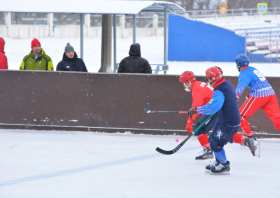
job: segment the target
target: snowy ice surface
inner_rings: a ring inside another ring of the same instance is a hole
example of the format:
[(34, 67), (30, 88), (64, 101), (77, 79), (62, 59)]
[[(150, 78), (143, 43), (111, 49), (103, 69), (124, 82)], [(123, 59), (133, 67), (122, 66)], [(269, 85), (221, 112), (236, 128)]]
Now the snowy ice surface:
[[(205, 76), (205, 70), (212, 66), (220, 66), (223, 70), (225, 76), (238, 76), (238, 72), (235, 66), (234, 59), (233, 62), (175, 62), (177, 61), (168, 62), (169, 70), (166, 74), (174, 75), (178, 75), (187, 70), (191, 70), (198, 76)], [(73, 46), (78, 56), (80, 56), (80, 38), (72, 39), (43, 38), (39, 40), (47, 55), (48, 55), (52, 58), (55, 71), (57, 65), (62, 59), (62, 58), (67, 41)], [(32, 39), (16, 39), (4, 38), (6, 43), (5, 47), (5, 51), (8, 59), (9, 69), (18, 70), (22, 60), (25, 55), (29, 54)], [(163, 64), (163, 37), (137, 37), (136, 42), (140, 43), (142, 56), (148, 60), (150, 64)], [(84, 60), (89, 72), (97, 73), (100, 68), (101, 58), (101, 38), (96, 38), (92, 39), (86, 38), (84, 40)], [(249, 65), (257, 68), (266, 76), (280, 76), (280, 63), (253, 63)], [(129, 49), (132, 42), (132, 38), (123, 39), (119, 38), (117, 41), (117, 62), (119, 63), (124, 57), (128, 56)], [(112, 65), (113, 63), (113, 52), (112, 54)]]
[(197, 138), (193, 137), (176, 153), (172, 155), (163, 155), (155, 152), (156, 146), (169, 151), (178, 145), (174, 139), (179, 138), (180, 142), (186, 137), (170, 135), (142, 135), (114, 133), (73, 132), (59, 131), (2, 130), (0, 132), (0, 198), (48, 198), (52, 197), (67, 198), (144, 198), (184, 198), (188, 197), (195, 198), (215, 198), (219, 197), (232, 198), (246, 198), (250, 197), (257, 198), (275, 198), (280, 196), (279, 180), (280, 176), (280, 139), (261, 139), (261, 158), (253, 157), (248, 148), (235, 144), (229, 144), (225, 146), (226, 153), (231, 165), (230, 175), (211, 175), (204, 172), (208, 161), (194, 161), (195, 157), (201, 148)]
[[(251, 197), (258, 198), (268, 197), (273, 198), (280, 197), (279, 179), (280, 175), (280, 139), (261, 139), (261, 157), (257, 158), (252, 156), (248, 148), (235, 144), (229, 144), (225, 146), (226, 153), (231, 165), (231, 174), (222, 176), (211, 175), (204, 173), (207, 161), (198, 162), (193, 159), (201, 149), (200, 145), (195, 137), (191, 138), (178, 153), (168, 156), (160, 154), (155, 151), (156, 146), (169, 151), (178, 145), (174, 139), (179, 138), (181, 142), (185, 136), (134, 135), (129, 132), (112, 134), (106, 133), (80, 132), (46, 131), (12, 130), (0, 130), (0, 198), (48, 198), (52, 197), (67, 198), (116, 198), (184, 198), (188, 197), (195, 198), (215, 198), (219, 197), (232, 198), (247, 198)], [(197, 75), (204, 76), (206, 69), (212, 66), (220, 66), (226, 76), (238, 76), (234, 62), (168, 62), (169, 68), (168, 74), (179, 75), (186, 70), (191, 70)], [(30, 52), (31, 39), (15, 39), (5, 38), (6, 44), (5, 49), (9, 65), (9, 69), (18, 70), (24, 56)], [(141, 44), (142, 56), (152, 64), (163, 63), (163, 37), (141, 37), (136, 39)], [(48, 38), (40, 40), (43, 48), (52, 59), (55, 67), (61, 59), (67, 42), (71, 44), (79, 56), (79, 39), (63, 39)], [(86, 39), (84, 41), (84, 60), (89, 71), (95, 73), (100, 69), (101, 49), (101, 39)], [(266, 76), (280, 76), (280, 64), (258, 63), (250, 64), (256, 67)], [(117, 62), (128, 55), (129, 48), (133, 38), (117, 40)]]

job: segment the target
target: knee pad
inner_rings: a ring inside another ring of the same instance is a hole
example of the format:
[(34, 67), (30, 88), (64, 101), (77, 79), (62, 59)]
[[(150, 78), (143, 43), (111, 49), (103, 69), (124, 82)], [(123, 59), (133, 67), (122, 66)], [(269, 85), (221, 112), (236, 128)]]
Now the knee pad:
[(220, 152), (223, 148), (223, 145), (220, 145), (219, 142), (217, 142), (214, 138), (214, 137), (213, 133), (211, 133), (208, 140), (209, 140), (210, 146), (212, 150), (212, 151), (216, 152)]

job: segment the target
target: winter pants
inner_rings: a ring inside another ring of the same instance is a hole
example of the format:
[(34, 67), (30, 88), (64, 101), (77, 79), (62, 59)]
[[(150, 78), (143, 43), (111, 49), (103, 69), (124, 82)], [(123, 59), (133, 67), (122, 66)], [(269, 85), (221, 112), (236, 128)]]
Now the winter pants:
[[(207, 134), (214, 126), (218, 118), (218, 115), (214, 115), (211, 119), (206, 122), (195, 134), (195, 136), (198, 136), (202, 134)], [(203, 115), (196, 124), (193, 128), (193, 131), (203, 123), (210, 115)]]
[(266, 115), (273, 123), (275, 128), (280, 131), (280, 112), (277, 98), (275, 94), (270, 96), (258, 98), (254, 97), (249, 97), (244, 103), (239, 110), (240, 111), (241, 119), (241, 127), (245, 133), (249, 136), (253, 136), (252, 132), (247, 120), (250, 117), (259, 109), (261, 108)]
[(218, 120), (215, 125), (213, 131), (210, 135), (208, 139), (209, 140), (211, 149), (215, 152), (220, 152), (226, 144), (232, 140), (233, 136), (237, 133), (239, 126), (235, 127), (230, 127), (226, 125), (225, 125)]

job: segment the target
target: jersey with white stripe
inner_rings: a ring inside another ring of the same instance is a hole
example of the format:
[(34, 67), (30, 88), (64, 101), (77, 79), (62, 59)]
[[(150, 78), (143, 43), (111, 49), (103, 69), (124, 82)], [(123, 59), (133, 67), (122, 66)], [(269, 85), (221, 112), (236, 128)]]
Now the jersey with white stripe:
[(249, 66), (248, 67), (242, 70), (239, 75), (238, 79), (239, 81), (236, 90), (236, 95), (237, 93), (240, 97), (247, 86), (249, 88), (251, 92), (249, 96), (256, 97), (264, 97), (272, 95), (276, 94), (275, 93), (273, 89), (265, 77), (260, 71), (253, 67)]

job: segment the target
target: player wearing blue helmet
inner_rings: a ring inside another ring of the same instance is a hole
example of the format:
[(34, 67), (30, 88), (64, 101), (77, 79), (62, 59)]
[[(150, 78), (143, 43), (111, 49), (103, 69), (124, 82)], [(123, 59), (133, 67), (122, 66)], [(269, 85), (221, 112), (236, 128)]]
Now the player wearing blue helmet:
[(248, 98), (243, 105), (239, 109), (241, 117), (241, 127), (248, 137), (253, 137), (253, 135), (249, 125), (247, 119), (255, 113), (258, 109), (262, 109), (267, 116), (273, 123), (276, 129), (280, 131), (280, 115), (279, 106), (277, 98), (273, 89), (267, 80), (264, 76), (260, 71), (253, 67), (249, 66), (249, 58), (245, 55), (241, 54), (241, 55), (236, 56), (235, 61), (238, 69), (240, 73), (238, 79), (238, 84), (236, 88), (236, 92), (237, 98), (239, 98), (247, 86), (251, 92)]

